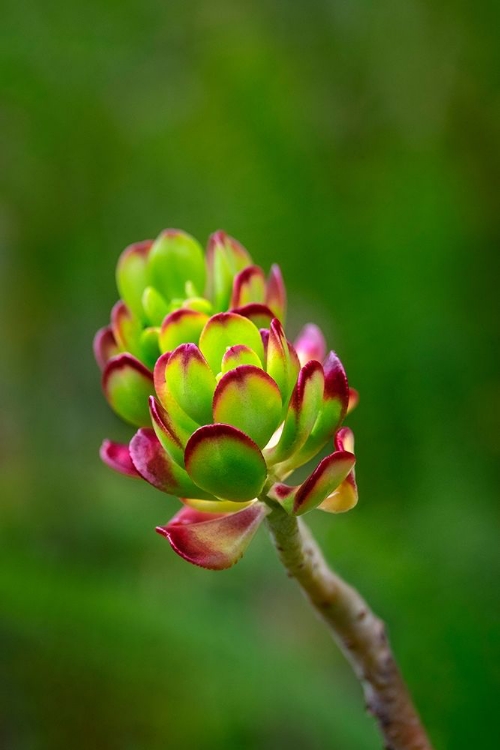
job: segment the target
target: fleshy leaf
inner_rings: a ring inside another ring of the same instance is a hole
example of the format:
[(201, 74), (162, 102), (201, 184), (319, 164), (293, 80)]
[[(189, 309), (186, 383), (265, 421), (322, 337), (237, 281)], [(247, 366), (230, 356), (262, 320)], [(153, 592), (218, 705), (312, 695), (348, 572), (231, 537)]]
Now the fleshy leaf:
[(290, 355), (290, 348), (282, 326), (278, 319), (275, 318), (271, 323), (267, 349), (266, 368), (268, 373), (276, 382), (281, 392), (284, 406), (287, 406), (290, 397), (298, 377), (299, 369)]
[(111, 314), (111, 325), (115, 339), (122, 351), (128, 352), (136, 356), (140, 356), (141, 350), (140, 340), (143, 329), (140, 320), (132, 312), (125, 303), (120, 300), (113, 306)]
[(281, 436), (276, 446), (265, 450), (266, 459), (271, 465), (280, 462), (290, 457), (304, 445), (317, 418), (323, 395), (324, 387), (324, 376), (322, 367), (316, 360), (311, 360), (301, 370), (289, 404)]
[(337, 451), (322, 460), (314, 471), (299, 488), (295, 495), (293, 509), (294, 515), (301, 515), (317, 507), (329, 496), (333, 493), (346, 478), (355, 464), (355, 457), (352, 453), (345, 451)]
[(227, 348), (236, 345), (244, 345), (254, 350), (262, 363), (264, 359), (264, 350), (262, 341), (259, 331), (251, 321), (234, 313), (219, 313), (210, 318), (203, 330), (200, 337), (199, 346), (201, 351), (215, 374), (220, 373), (222, 360)]
[(201, 427), (192, 435), (186, 447), (185, 456), (186, 469), (194, 482), (208, 492), (220, 498), (237, 502), (245, 502), (258, 496), (263, 488), (267, 475), (267, 468), (263, 457), (257, 445), (246, 435), (234, 427), (224, 424), (214, 424)]
[(207, 251), (207, 259), (208, 275), (206, 296), (213, 302), (215, 310), (220, 311), (228, 308), (231, 295), (233, 280), (236, 275), (252, 262), (250, 256), (243, 246), (223, 231), (219, 230), (210, 236)]
[(243, 345), (235, 345), (227, 349), (223, 357), (221, 367), (221, 372), (226, 373), (241, 365), (252, 365), (262, 369), (262, 365), (259, 358), (255, 353), (253, 349)]
[(319, 510), (331, 513), (338, 513), (345, 512), (355, 507), (358, 501), (358, 493), (354, 473), (352, 471), (336, 490), (327, 497), (318, 507)]
[(229, 424), (239, 429), (247, 435), (261, 448), (265, 446), (281, 422), (282, 402), (280, 391), (274, 380), (260, 368), (250, 365), (241, 365), (223, 375), (216, 388), (213, 400), (213, 413), (214, 421)]
[(100, 369), (103, 370), (110, 359), (120, 353), (120, 348), (115, 339), (111, 326), (107, 326), (98, 330), (94, 337), (93, 344), (94, 355), (97, 363)]
[(214, 497), (195, 485), (185, 470), (176, 463), (163, 448), (153, 429), (140, 429), (134, 436), (129, 444), (130, 455), (136, 469), (143, 478), (159, 490), (180, 497), (191, 497), (201, 499), (214, 500)]
[(226, 500), (204, 500), (192, 498), (179, 498), (184, 505), (196, 510), (212, 514), (231, 513), (237, 512), (255, 502), (255, 500), (248, 501), (247, 503), (239, 503)]
[(337, 451), (348, 451), (354, 454), (354, 434), (352, 430), (348, 427), (344, 427), (337, 432), (334, 439), (334, 443)]
[(105, 439), (100, 447), (100, 456), (102, 461), (115, 471), (126, 476), (137, 478), (140, 477), (131, 459), (128, 444), (121, 444)]
[(189, 343), (198, 344), (200, 335), (205, 325), (209, 319), (206, 314), (187, 308), (181, 308), (169, 314), (164, 320), (161, 327), (160, 336), (160, 347), (162, 352), (172, 351), (182, 344)]
[(300, 332), (294, 344), (295, 349), (297, 353), (302, 366), (307, 362), (313, 359), (323, 363), (326, 353), (326, 343), (323, 335), (319, 327), (314, 324), (306, 324)]
[(197, 312), (202, 313), (208, 316), (212, 315), (213, 309), (211, 303), (206, 299), (202, 297), (190, 297), (183, 302), (182, 305), (183, 308), (190, 309)]
[(301, 466), (315, 456), (333, 435), (342, 421), (346, 413), (349, 389), (346, 375), (341, 361), (334, 352), (330, 352), (324, 363), (325, 384), (323, 397), (318, 417), (305, 444), (289, 461), (285, 462), (283, 468), (287, 470)]
[(265, 299), (265, 303), (272, 311), (274, 316), (278, 318), (283, 323), (285, 322), (286, 312), (286, 290), (282, 275), (280, 268), (276, 263), (272, 265), (266, 289)]
[[(332, 513), (336, 513), (345, 512), (351, 509), (357, 504), (358, 498), (358, 492), (355, 477), (355, 471), (353, 467), (345, 479), (336, 490), (329, 495), (318, 507), (321, 510)], [(351, 429), (346, 427), (339, 430), (335, 436), (334, 443), (337, 451), (345, 451), (354, 452), (354, 435)]]
[(348, 406), (347, 407), (346, 415), (351, 413), (357, 406), (359, 402), (359, 392), (353, 388), (349, 388)]
[(152, 240), (136, 243), (129, 246), (122, 252), (118, 262), (116, 274), (117, 286), (121, 297), (136, 317), (143, 321), (144, 318), (144, 311), (142, 303), (142, 296), (147, 284), (147, 264), (149, 252), (152, 245)]
[(148, 368), (153, 369), (156, 362), (160, 354), (159, 345), (159, 329), (155, 327), (147, 327), (142, 332), (140, 336), (140, 358)]
[(182, 467), (184, 467), (184, 451), (187, 439), (183, 442), (182, 437), (176, 433), (171, 421), (169, 414), (155, 398), (151, 396), (149, 402), (150, 413), (154, 431), (162, 446), (173, 459)]
[(268, 328), (273, 318), (275, 317), (272, 311), (265, 305), (258, 303), (251, 303), (241, 307), (237, 307), (230, 311), (249, 319), (257, 328)]
[(163, 320), (168, 313), (170, 309), (169, 305), (163, 296), (153, 286), (147, 286), (144, 290), (142, 297), (142, 304), (146, 318), (151, 326), (161, 326)]
[(204, 568), (214, 570), (222, 570), (232, 567), (242, 556), (264, 518), (269, 511), (263, 503), (255, 503), (235, 513), (215, 515), (184, 507), (165, 527), (157, 527), (156, 531), (167, 538), (175, 552), (189, 562)]
[(259, 266), (248, 266), (237, 275), (234, 280), (230, 308), (237, 308), (253, 303), (264, 303), (265, 291), (265, 274)]
[(166, 365), (165, 372), (167, 388), (185, 413), (200, 425), (212, 422), (212, 401), (216, 383), (215, 378), (205, 359), (196, 345), (189, 343), (180, 346), (171, 354)]
[(177, 298), (182, 299), (186, 297), (186, 283), (190, 282), (198, 294), (202, 293), (205, 283), (205, 266), (202, 248), (196, 240), (186, 233), (178, 230), (169, 229), (161, 233), (151, 248), (148, 261), (148, 276), (149, 284), (155, 287), (166, 300)]
[(103, 374), (102, 382), (105, 395), (110, 405), (117, 414), (127, 422), (135, 426), (144, 426), (150, 424), (148, 401), (153, 392), (153, 375), (139, 360), (127, 353), (122, 353), (110, 360), (107, 364)]
[(154, 372), (154, 377), (155, 391), (162, 406), (168, 415), (170, 424), (184, 446), (190, 436), (200, 425), (189, 417), (186, 413), (179, 405), (169, 390), (167, 386), (165, 373), (168, 361), (172, 353), (165, 353), (159, 357), (155, 365)]

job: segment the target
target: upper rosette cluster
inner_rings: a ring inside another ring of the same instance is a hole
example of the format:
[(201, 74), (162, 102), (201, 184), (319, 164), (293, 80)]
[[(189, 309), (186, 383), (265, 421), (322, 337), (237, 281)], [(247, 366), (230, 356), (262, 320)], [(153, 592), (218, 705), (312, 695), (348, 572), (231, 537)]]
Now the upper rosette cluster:
[(100, 330), (96, 336), (94, 346), (97, 361), (102, 369), (110, 358), (122, 352), (130, 353), (151, 369), (158, 357), (170, 347), (171, 321), (182, 311), (189, 311), (184, 316), (185, 327), (189, 325), (200, 333), (203, 322), (214, 313), (235, 309), (247, 315), (269, 321), (274, 315), (283, 321), (286, 307), (286, 295), (279, 267), (274, 264), (267, 279), (262, 269), (254, 265), (250, 256), (242, 245), (220, 230), (210, 237), (205, 256), (201, 246), (193, 237), (179, 230), (167, 229), (157, 239), (133, 244), (124, 250), (118, 262), (116, 276), (118, 289), (121, 297), (112, 310), (110, 325)]
[[(100, 452), (104, 461), (119, 472), (144, 479), (162, 491), (180, 498), (185, 506), (167, 526), (159, 528), (179, 554), (195, 564), (214, 569), (227, 568), (238, 560), (264, 517), (276, 505), (297, 516), (318, 507), (329, 512), (343, 512), (357, 504), (352, 432), (341, 424), (356, 395), (349, 388), (343, 366), (334, 351), (327, 354), (323, 337), (317, 326), (307, 325), (293, 345), (288, 341), (282, 323), (286, 297), (279, 270), (274, 266), (268, 281), (239, 244), (219, 232), (210, 239), (205, 275), (201, 274), (197, 251), (188, 253), (189, 262), (183, 267), (181, 249), (195, 241), (176, 231), (174, 245), (161, 234), (161, 242), (167, 241), (169, 262), (155, 275), (151, 270), (157, 262), (153, 243), (148, 250), (126, 250), (119, 263), (118, 277), (123, 300), (115, 306), (111, 328), (99, 332), (96, 339), (96, 357), (103, 367), (103, 388), (109, 403), (117, 414), (138, 429), (128, 446), (105, 441)], [(312, 459), (333, 439), (333, 450), (300, 485), (284, 484), (291, 473)], [(147, 356), (143, 343), (155, 331), (157, 348)], [(150, 305), (153, 298), (171, 307), (167, 309)], [(161, 279), (171, 270), (174, 280), (168, 284)], [(183, 301), (179, 295), (182, 287), (188, 295)], [(154, 287), (143, 282), (147, 278), (156, 282)], [(130, 334), (129, 320), (134, 322), (134, 334)], [(206, 297), (197, 295), (203, 284)]]

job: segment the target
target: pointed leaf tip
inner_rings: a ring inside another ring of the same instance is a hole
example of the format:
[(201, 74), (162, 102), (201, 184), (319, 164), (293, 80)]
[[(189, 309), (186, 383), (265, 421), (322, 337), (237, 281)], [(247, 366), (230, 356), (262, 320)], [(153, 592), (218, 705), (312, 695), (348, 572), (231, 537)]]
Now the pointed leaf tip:
[(299, 488), (294, 498), (293, 511), (296, 515), (300, 515), (316, 508), (345, 480), (355, 463), (355, 455), (346, 451), (338, 451), (324, 458), (314, 471)]
[(326, 341), (320, 328), (314, 324), (308, 324), (303, 327), (294, 343), (294, 347), (297, 353), (302, 366), (311, 360), (316, 360), (323, 363), (326, 352)]
[(286, 293), (286, 289), (280, 267), (276, 264), (272, 265), (266, 288), (265, 303), (272, 311), (274, 315), (284, 323), (286, 315), (287, 298)]

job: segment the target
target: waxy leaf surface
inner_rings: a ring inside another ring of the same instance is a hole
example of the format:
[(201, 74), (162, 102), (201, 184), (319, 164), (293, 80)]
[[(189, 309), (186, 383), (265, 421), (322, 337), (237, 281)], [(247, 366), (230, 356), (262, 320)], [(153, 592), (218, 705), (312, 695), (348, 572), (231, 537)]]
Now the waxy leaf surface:
[(250, 365), (242, 365), (225, 374), (218, 383), (213, 400), (213, 415), (214, 421), (233, 425), (249, 436), (261, 449), (265, 446), (281, 422), (282, 404), (281, 394), (274, 380), (260, 368)]
[(264, 358), (264, 350), (262, 341), (259, 331), (253, 323), (247, 319), (234, 313), (220, 313), (215, 315), (208, 321), (201, 334), (199, 344), (200, 349), (215, 375), (221, 371), (222, 360), (227, 348), (237, 345), (244, 345), (254, 350), (263, 364)]
[(198, 242), (191, 236), (179, 230), (166, 230), (157, 238), (150, 250), (148, 261), (148, 275), (149, 285), (154, 286), (167, 301), (177, 298), (183, 299), (186, 295), (186, 283), (191, 282), (198, 294), (202, 293), (205, 283), (205, 265), (203, 251)]
[(180, 497), (190, 497), (202, 499), (215, 499), (211, 495), (195, 485), (184, 469), (177, 464), (163, 448), (153, 429), (140, 429), (134, 436), (129, 445), (130, 455), (136, 469), (145, 480), (161, 491)]
[(185, 456), (186, 469), (194, 482), (208, 492), (222, 499), (238, 502), (245, 502), (258, 496), (262, 490), (267, 476), (267, 468), (263, 457), (257, 445), (246, 435), (236, 428), (225, 424), (215, 424), (201, 427), (192, 435), (186, 447)]
[(355, 463), (355, 456), (347, 451), (338, 451), (324, 458), (315, 470), (299, 488), (294, 499), (293, 511), (296, 515), (300, 515), (316, 508), (345, 480)]
[(235, 513), (216, 515), (202, 512), (189, 508), (184, 508), (164, 527), (157, 527), (157, 532), (163, 535), (167, 538), (175, 552), (191, 563), (212, 570), (221, 570), (229, 568), (241, 558), (268, 511), (263, 503), (255, 503)]
[(193, 344), (182, 344), (169, 357), (165, 370), (165, 376), (168, 390), (173, 396), (183, 411), (196, 422), (200, 425), (212, 422), (212, 401), (216, 383), (215, 376), (197, 346)]
[(150, 424), (148, 400), (154, 389), (152, 373), (138, 360), (129, 354), (123, 353), (110, 360), (104, 369), (102, 381), (104, 392), (109, 403), (116, 413), (127, 422), (135, 426), (146, 426)]
[(137, 243), (126, 248), (122, 253), (119, 259), (117, 267), (116, 276), (117, 286), (122, 299), (139, 320), (144, 320), (144, 311), (142, 303), (142, 298), (144, 290), (148, 283), (148, 279), (147, 264), (149, 252), (153, 242), (149, 240)]
[(166, 317), (162, 323), (159, 340), (162, 352), (172, 351), (182, 344), (189, 343), (198, 344), (200, 335), (209, 318), (206, 314), (187, 308), (182, 308), (173, 312)]
[(131, 459), (128, 444), (121, 444), (105, 439), (100, 447), (100, 456), (103, 462), (116, 471), (126, 476), (138, 478), (140, 477)]

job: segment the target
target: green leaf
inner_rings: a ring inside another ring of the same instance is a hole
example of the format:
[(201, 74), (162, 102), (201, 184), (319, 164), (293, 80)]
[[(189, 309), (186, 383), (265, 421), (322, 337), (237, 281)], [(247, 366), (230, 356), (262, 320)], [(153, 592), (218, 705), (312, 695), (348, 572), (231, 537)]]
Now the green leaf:
[(159, 490), (178, 497), (189, 497), (202, 499), (213, 500), (213, 496), (196, 486), (183, 468), (179, 466), (163, 448), (155, 433), (152, 429), (140, 429), (131, 440), (129, 448), (131, 458), (136, 469), (143, 478)]
[(286, 416), (282, 433), (277, 445), (264, 451), (269, 464), (275, 464), (289, 458), (293, 462), (293, 454), (301, 448), (306, 441), (317, 418), (322, 401), (324, 386), (324, 376), (322, 367), (317, 361), (311, 360), (300, 371), (297, 383), (292, 395)]
[(255, 351), (262, 364), (264, 360), (264, 349), (260, 332), (251, 321), (234, 313), (219, 313), (209, 319), (201, 334), (199, 343), (200, 349), (215, 374), (221, 372), (222, 360), (227, 348), (237, 345), (244, 345)]
[(143, 292), (147, 285), (148, 281), (147, 265), (149, 252), (152, 245), (152, 240), (132, 244), (122, 252), (117, 265), (116, 276), (117, 286), (121, 297), (131, 310), (140, 320), (144, 320), (144, 311), (142, 303)]
[(252, 348), (242, 345), (235, 345), (227, 349), (222, 360), (221, 372), (226, 373), (241, 365), (249, 364), (262, 369), (262, 364), (259, 358)]
[(273, 379), (260, 368), (250, 365), (242, 365), (225, 374), (218, 383), (213, 400), (213, 416), (215, 421), (233, 425), (249, 436), (260, 448), (264, 447), (277, 429), (281, 421), (282, 403), (280, 391)]
[(102, 381), (104, 392), (109, 403), (115, 412), (128, 423), (138, 427), (150, 425), (149, 407), (148, 401), (154, 390), (152, 373), (138, 360), (128, 353), (123, 353), (110, 360), (104, 369)]
[(352, 453), (344, 451), (337, 451), (322, 460), (315, 470), (299, 488), (294, 499), (293, 511), (295, 515), (301, 515), (316, 508), (330, 496), (343, 482), (351, 471), (355, 463), (355, 457)]
[(193, 435), (186, 446), (185, 461), (186, 468), (193, 481), (199, 486), (219, 498), (239, 502), (245, 502), (257, 497), (262, 490), (267, 476), (267, 468), (263, 457), (257, 445), (246, 435), (234, 427), (224, 424), (215, 424), (201, 427)]
[(216, 385), (215, 378), (206, 361), (196, 345), (189, 343), (178, 346), (168, 359), (165, 370), (165, 376), (167, 388), (185, 413), (200, 425), (212, 423), (212, 400)]
[(147, 286), (144, 290), (142, 297), (142, 303), (145, 315), (150, 325), (155, 326), (160, 326), (163, 320), (168, 313), (170, 309), (169, 305), (163, 296), (153, 286)]
[(153, 286), (168, 300), (176, 298), (184, 299), (187, 295), (186, 290), (186, 283), (190, 282), (198, 294), (202, 293), (205, 282), (205, 264), (202, 248), (194, 238), (182, 231), (169, 229), (163, 232), (154, 243), (150, 251), (148, 262), (148, 283)]
[(209, 319), (207, 315), (201, 312), (186, 308), (181, 308), (169, 314), (164, 320), (161, 327), (160, 336), (160, 347), (162, 352), (172, 351), (182, 344), (187, 343), (191, 343), (198, 344), (201, 332)]

